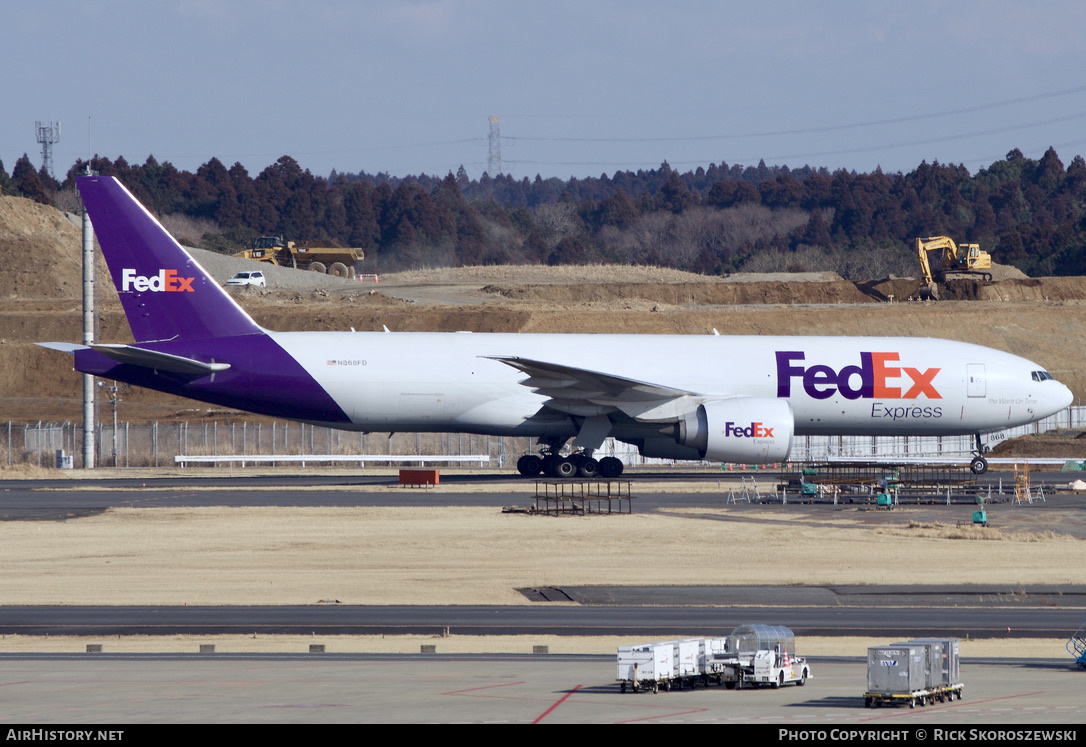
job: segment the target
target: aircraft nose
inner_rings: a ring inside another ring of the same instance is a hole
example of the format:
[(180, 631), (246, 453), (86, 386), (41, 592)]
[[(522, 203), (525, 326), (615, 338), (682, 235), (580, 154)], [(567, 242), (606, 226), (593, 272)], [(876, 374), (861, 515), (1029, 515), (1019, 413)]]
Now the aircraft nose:
[(1060, 382), (1060, 391), (1056, 397), (1059, 411), (1065, 409), (1071, 406), (1074, 400), (1074, 396), (1070, 389)]
[(1072, 404), (1074, 397), (1070, 389), (1059, 381), (1052, 380), (1044, 383), (1054, 385), (1049, 388), (1042, 387), (1042, 402), (1045, 412), (1044, 418), (1068, 408)]

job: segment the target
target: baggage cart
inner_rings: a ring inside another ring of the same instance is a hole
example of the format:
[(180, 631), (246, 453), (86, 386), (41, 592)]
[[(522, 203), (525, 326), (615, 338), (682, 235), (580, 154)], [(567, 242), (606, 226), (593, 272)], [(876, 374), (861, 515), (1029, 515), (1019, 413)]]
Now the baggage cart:
[(617, 680), (623, 693), (629, 688), (634, 692), (649, 690), (656, 694), (661, 686), (670, 691), (674, 670), (674, 642), (670, 642), (643, 644), (634, 646), (619, 647), (617, 659)]
[(911, 708), (963, 697), (963, 683), (950, 681), (951, 673), (957, 671), (957, 639), (925, 639), (921, 641), (911, 641), (868, 649), (868, 687), (864, 695), (864, 707), (874, 707), (907, 705)]

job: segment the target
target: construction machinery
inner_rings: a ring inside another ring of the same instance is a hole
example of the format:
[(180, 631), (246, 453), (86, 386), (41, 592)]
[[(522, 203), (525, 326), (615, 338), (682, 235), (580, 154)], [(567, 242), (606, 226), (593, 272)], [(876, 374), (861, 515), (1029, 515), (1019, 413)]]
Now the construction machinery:
[(361, 248), (317, 247), (296, 244), (293, 240), (284, 242), (281, 237), (270, 236), (254, 239), (252, 248), (234, 254), (233, 256), (290, 268), (313, 271), (344, 278), (355, 278), (358, 269), (358, 265), (364, 258), (364, 252)]
[[(927, 298), (938, 298), (938, 284), (952, 278), (974, 276), (983, 278), (985, 282), (990, 282), (992, 278), (991, 272), (992, 262), (990, 253), (981, 250), (978, 243), (957, 245), (951, 238), (944, 236), (916, 238), (916, 249), (921, 269), (922, 282), (921, 295)], [(938, 262), (933, 268), (930, 258), (931, 252), (938, 252)]]

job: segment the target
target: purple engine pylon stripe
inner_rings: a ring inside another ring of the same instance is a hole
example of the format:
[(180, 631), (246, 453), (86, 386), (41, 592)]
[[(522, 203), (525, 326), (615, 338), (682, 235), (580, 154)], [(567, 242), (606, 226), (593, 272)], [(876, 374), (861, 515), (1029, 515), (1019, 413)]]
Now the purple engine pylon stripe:
[(78, 186), (136, 341), (224, 337), (261, 333), (261, 329), (115, 178), (100, 176), (77, 177)]

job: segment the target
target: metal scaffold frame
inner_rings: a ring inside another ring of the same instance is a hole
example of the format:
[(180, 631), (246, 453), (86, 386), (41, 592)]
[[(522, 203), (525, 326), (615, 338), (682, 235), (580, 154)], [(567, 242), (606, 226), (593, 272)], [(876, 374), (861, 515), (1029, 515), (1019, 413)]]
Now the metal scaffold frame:
[(631, 482), (613, 480), (599, 481), (539, 480), (535, 484), (535, 512), (548, 515), (625, 514), (632, 514)]

